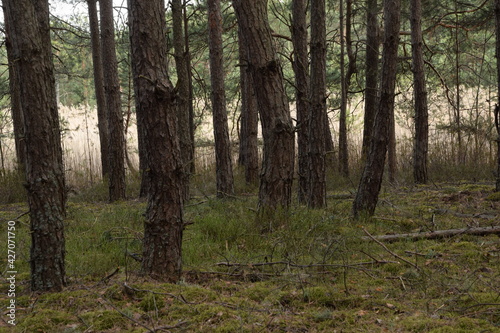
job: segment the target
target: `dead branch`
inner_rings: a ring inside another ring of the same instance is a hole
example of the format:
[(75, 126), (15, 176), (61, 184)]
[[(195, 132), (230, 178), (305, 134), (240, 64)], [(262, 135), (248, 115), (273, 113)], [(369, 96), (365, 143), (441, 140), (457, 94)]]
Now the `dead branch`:
[(389, 253), (396, 258), (410, 265), (415, 268), (415, 269), (420, 270), (420, 267), (411, 262), (395, 253), (386, 247), (386, 245), (381, 242), (376, 238), (369, 233), (364, 227), (363, 230), (368, 237), (368, 239), (371, 239), (382, 247)]
[(493, 226), (491, 227), (482, 227), (468, 228), (454, 229), (440, 230), (428, 232), (407, 233), (403, 234), (383, 235), (363, 237), (364, 241), (370, 239), (377, 241), (383, 241), (390, 242), (402, 240), (434, 239), (438, 239), (447, 238), (463, 234), (482, 236), (493, 234), (500, 235), (500, 226)]

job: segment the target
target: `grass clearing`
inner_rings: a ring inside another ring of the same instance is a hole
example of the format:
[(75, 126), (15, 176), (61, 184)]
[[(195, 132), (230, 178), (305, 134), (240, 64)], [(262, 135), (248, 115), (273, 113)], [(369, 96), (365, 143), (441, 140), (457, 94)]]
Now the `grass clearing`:
[[(104, 191), (98, 187), (94, 197), (89, 190), (71, 197), (65, 222), (68, 286), (62, 293), (38, 295), (29, 292), (29, 223), (27, 215), (20, 216), (16, 231), (17, 305), (17, 326), (13, 328), (0, 321), (0, 332), (146, 332), (150, 331), (193, 332), (500, 332), (500, 241), (496, 234), (482, 237), (463, 235), (437, 240), (399, 241), (382, 245), (365, 238), (365, 230), (373, 235), (498, 225), (500, 202), (493, 197), (493, 184), (461, 183), (436, 184), (431, 186), (387, 187), (381, 196), (375, 218), (354, 222), (350, 218), (351, 199), (343, 195), (349, 191), (329, 192), (328, 208), (321, 210), (312, 210), (296, 205), (288, 212), (271, 221), (258, 221), (255, 210), (258, 198), (244, 187), (236, 199), (218, 200), (204, 192), (190, 201), (185, 210), (185, 220), (190, 222), (185, 231), (183, 243), (184, 272), (182, 281), (177, 284), (158, 283), (140, 276), (140, 264), (129, 254), (141, 254), (145, 201), (131, 200), (110, 204), (97, 200)], [(23, 204), (0, 205), (0, 220), (7, 221), (26, 213), (27, 208)], [(8, 286), (3, 283), (0, 292), (0, 303), (6, 307)], [(4, 255), (0, 262), (6, 271), (7, 259)], [(6, 239), (0, 239), (0, 248), (6, 248)]]

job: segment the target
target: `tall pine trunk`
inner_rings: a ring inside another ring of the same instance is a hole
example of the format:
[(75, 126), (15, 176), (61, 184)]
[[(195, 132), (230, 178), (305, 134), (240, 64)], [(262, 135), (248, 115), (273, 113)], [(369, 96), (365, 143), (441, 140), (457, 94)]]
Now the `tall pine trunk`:
[(500, 121), (499, 117), (500, 109), (500, 0), (495, 0), (495, 19), (496, 27), (495, 25), (496, 39), (496, 55), (497, 77), (497, 95), (498, 93), (497, 103), (495, 109), (495, 119), (496, 127), (498, 135), (497, 140), (497, 164), (496, 187), (496, 191), (500, 193)]
[(240, 126), (239, 139), (240, 143), (239, 150), (238, 164), (243, 166), (245, 170), (245, 180), (247, 184), (257, 184), (259, 177), (259, 162), (258, 139), (258, 116), (257, 103), (252, 80), (247, 65), (248, 61), (243, 41), (242, 30), (238, 26), (238, 36), (240, 72), (241, 105)]
[(109, 157), (108, 144), (109, 140), (107, 118), (107, 113), (106, 98), (104, 88), (104, 83), (102, 57), (97, 6), (97, 0), (87, 0), (88, 7), (89, 23), (91, 42), (93, 68), (95, 95), (97, 108), (98, 128), (100, 143), (101, 167), (103, 178), (109, 178)]
[(118, 68), (116, 55), (115, 42), (114, 25), (112, 0), (100, 0), (101, 36), (101, 42), (104, 82), (104, 88), (106, 97), (108, 134), (109, 172), (109, 197), (110, 201), (120, 200), (125, 198), (125, 142), (123, 126), (123, 117), (121, 107), (120, 87), (118, 73)]
[(366, 71), (364, 121), (362, 148), (362, 157), (363, 161), (366, 161), (373, 133), (373, 127), (378, 101), (378, 77), (379, 55), (379, 47), (378, 22), (377, 17), (378, 9), (377, 0), (367, 0), (367, 14), (366, 18), (367, 24), (366, 56), (365, 63)]
[(190, 107), (191, 103), (190, 94), (190, 80), (188, 68), (189, 64), (188, 59), (189, 56), (186, 50), (186, 40), (184, 36), (183, 6), (181, 0), (171, 0), (173, 28), (172, 26), (173, 35), (173, 43), (177, 77), (177, 82), (176, 86), (177, 94), (177, 107), (178, 129), (181, 152), (181, 157), (186, 178), (184, 184), (183, 196), (185, 201), (189, 200), (189, 176), (191, 172), (194, 157), (193, 144), (191, 141)]
[(372, 216), (375, 210), (382, 182), (384, 168), (389, 138), (389, 132), (391, 109), (394, 107), (395, 87), (397, 68), (397, 56), (399, 40), (400, 16), (401, 0), (384, 0), (384, 27), (385, 31), (383, 52), (382, 59), (382, 71), (380, 89), (380, 98), (374, 122), (373, 134), (367, 159), (363, 173), (353, 205), (353, 212), (355, 219), (365, 215)]
[(308, 185), (308, 160), (307, 151), (308, 147), (309, 109), (310, 104), (309, 99), (309, 84), (310, 86), (309, 71), (308, 38), (307, 25), (307, 0), (292, 0), (292, 18), (291, 33), (294, 52), (294, 57), (293, 68), (295, 76), (295, 92), (296, 106), (297, 128), (298, 169), (298, 201), (302, 203), (307, 203)]
[(223, 52), (222, 37), (222, 18), (220, 4), (220, 0), (208, 0), (208, 19), (209, 41), (209, 50), (211, 81), (211, 93), (213, 120), (213, 125), (215, 142), (216, 168), (216, 177), (217, 197), (223, 197), (234, 194), (234, 185), (231, 156), (231, 149), (227, 119), (226, 100), (224, 82)]
[(290, 115), (288, 100), (284, 88), (284, 81), (281, 67), (276, 57), (276, 53), (268, 20), (267, 0), (234, 0), (233, 4), (239, 24), (243, 33), (248, 62), (247, 66), (252, 76), (262, 127), (264, 143), (264, 150), (259, 191), (259, 206), (261, 211), (272, 212), (274, 208), (279, 207), (287, 208), (291, 204), (294, 163), (294, 131)]
[(326, 166), (325, 161), (326, 153), (324, 133), (325, 133), (326, 113), (326, 30), (325, 19), (326, 15), (325, 4), (325, 0), (311, 0), (311, 15), (314, 19), (311, 22), (311, 52), (310, 99), (311, 103), (310, 116), (308, 120), (308, 192), (307, 203), (309, 207), (316, 208), (320, 208), (326, 206)]
[(3, 4), (8, 15), (10, 37), (16, 56), (19, 72), (21, 107), (23, 113), (26, 150), (26, 184), (31, 224), (30, 231), (32, 240), (30, 255), (31, 277), (31, 290), (36, 291), (61, 291), (65, 283), (65, 245), (63, 220), (65, 213), (66, 194), (60, 132), (49, 25), (49, 6), (47, 0), (4, 0)]
[(423, 184), (427, 183), (428, 132), (428, 116), (427, 93), (424, 69), (424, 61), (422, 48), (423, 42), (422, 38), (421, 15), (422, 13), (421, 0), (410, 0), (410, 19), (411, 29), (412, 51), (412, 66), (414, 86), (415, 122), (415, 133), (413, 157), (413, 167), (414, 183)]
[(24, 123), (21, 105), (20, 87), (18, 62), (15, 60), (19, 57), (18, 50), (14, 48), (11, 36), (10, 26), (11, 24), (9, 14), (6, 10), (5, 6), (3, 6), (4, 20), (6, 34), (6, 38), (5, 42), (7, 53), (9, 73), (9, 90), (10, 96), (11, 114), (13, 123), (14, 137), (16, 156), (16, 169), (24, 173), (26, 160), (26, 150), (24, 136)]
[(136, 99), (136, 112), (142, 123), (143, 146), (146, 158), (146, 168), (148, 204), (144, 226), (142, 271), (154, 279), (170, 282), (177, 282), (180, 278), (182, 266), (181, 251), (183, 228), (183, 181), (184, 177), (177, 131), (177, 122), (175, 102), (175, 92), (168, 75), (167, 48), (165, 39), (166, 29), (163, 0), (128, 0), (133, 79)]

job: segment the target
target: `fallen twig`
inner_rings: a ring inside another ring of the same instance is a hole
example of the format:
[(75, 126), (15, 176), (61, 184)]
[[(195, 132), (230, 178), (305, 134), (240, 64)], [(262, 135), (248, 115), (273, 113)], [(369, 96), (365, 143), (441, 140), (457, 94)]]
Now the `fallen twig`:
[(388, 249), (386, 245), (381, 242), (373, 236), (364, 228), (362, 228), (362, 229), (368, 237), (368, 238), (372, 240), (378, 244), (382, 247), (389, 253), (396, 258), (410, 265), (418, 270), (420, 270), (420, 267), (411, 262), (395, 253), (389, 249)]

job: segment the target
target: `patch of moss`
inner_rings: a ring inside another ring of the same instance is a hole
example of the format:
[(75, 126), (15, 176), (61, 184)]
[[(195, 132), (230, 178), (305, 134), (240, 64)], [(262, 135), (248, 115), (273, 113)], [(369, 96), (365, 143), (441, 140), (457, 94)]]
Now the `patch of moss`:
[(58, 311), (50, 309), (41, 309), (34, 312), (29, 316), (26, 317), (21, 320), (18, 320), (18, 327), (26, 330), (29, 332), (55, 332), (54, 328), (71, 323), (77, 321), (74, 317), (68, 313), (63, 311)]
[(139, 307), (146, 312), (153, 311), (164, 308), (165, 306), (165, 301), (161, 295), (155, 295), (154, 293), (150, 293), (144, 297), (139, 304)]
[(92, 326), (93, 330), (98, 331), (102, 331), (114, 328), (120, 328), (124, 327), (125, 319), (121, 314), (116, 311), (105, 310), (103, 311), (92, 311), (80, 314), (80, 316), (83, 320), (87, 324)]
[(500, 192), (494, 192), (490, 194), (484, 199), (491, 201), (500, 201)]

